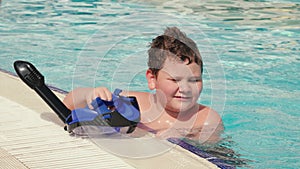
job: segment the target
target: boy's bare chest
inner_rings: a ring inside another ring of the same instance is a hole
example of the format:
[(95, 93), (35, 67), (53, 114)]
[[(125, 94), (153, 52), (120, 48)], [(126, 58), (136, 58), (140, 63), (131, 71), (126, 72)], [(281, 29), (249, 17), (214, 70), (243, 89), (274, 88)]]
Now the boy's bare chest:
[(164, 137), (185, 137), (190, 136), (192, 137), (198, 135), (200, 133), (205, 121), (205, 116), (202, 116), (198, 114), (193, 116), (187, 120), (182, 120), (169, 117), (166, 115), (162, 115), (158, 117), (157, 117), (151, 121), (144, 121), (143, 125), (146, 126), (146, 129), (157, 134), (158, 135), (164, 135)]

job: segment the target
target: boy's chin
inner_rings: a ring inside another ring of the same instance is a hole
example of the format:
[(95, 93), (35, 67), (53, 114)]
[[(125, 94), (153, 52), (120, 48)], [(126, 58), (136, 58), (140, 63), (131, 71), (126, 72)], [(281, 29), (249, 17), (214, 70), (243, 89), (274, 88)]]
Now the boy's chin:
[(185, 113), (191, 111), (192, 111), (193, 107), (191, 104), (187, 104), (189, 105), (174, 106), (171, 106), (173, 107), (168, 109), (173, 112), (178, 114)]

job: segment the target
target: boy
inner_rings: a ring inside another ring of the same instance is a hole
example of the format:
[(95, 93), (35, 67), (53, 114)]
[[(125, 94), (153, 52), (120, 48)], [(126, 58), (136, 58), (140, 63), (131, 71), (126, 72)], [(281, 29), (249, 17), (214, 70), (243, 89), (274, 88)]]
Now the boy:
[[(198, 49), (194, 41), (189, 38), (176, 27), (166, 28), (164, 34), (153, 39), (148, 52), (148, 68), (146, 74), (149, 90), (155, 90), (155, 93), (128, 91), (123, 91), (120, 95), (129, 96), (135, 96), (139, 104), (141, 115), (141, 122), (138, 128), (154, 132), (158, 136), (163, 138), (176, 137), (185, 137), (203, 142), (215, 142), (219, 140), (219, 136), (223, 129), (222, 121), (218, 113), (208, 107), (197, 103), (199, 97), (202, 90), (202, 81), (203, 63)], [(64, 100), (64, 104), (71, 110), (89, 105), (97, 96), (104, 100), (112, 100), (112, 93), (106, 87), (97, 87), (95, 88), (79, 88), (74, 90), (67, 95)]]

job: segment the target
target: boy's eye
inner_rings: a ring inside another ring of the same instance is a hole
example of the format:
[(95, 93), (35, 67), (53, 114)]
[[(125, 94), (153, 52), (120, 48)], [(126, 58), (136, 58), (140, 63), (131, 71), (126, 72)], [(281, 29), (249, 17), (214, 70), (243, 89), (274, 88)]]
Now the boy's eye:
[(171, 81), (176, 82), (180, 81), (177, 79), (168, 79)]
[(201, 78), (197, 79), (199, 78), (195, 79), (191, 79), (188, 81), (193, 82), (201, 82), (203, 80)]
[(173, 78), (169, 77), (171, 78), (166, 78), (170, 81), (174, 82), (178, 82), (182, 79), (178, 78)]

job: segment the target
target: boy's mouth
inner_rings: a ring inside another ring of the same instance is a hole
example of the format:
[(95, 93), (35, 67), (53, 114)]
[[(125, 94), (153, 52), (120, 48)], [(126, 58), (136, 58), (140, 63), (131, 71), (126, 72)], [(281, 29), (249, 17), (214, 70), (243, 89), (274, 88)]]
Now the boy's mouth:
[(193, 97), (183, 96), (174, 96), (174, 98), (181, 100), (189, 100)]

